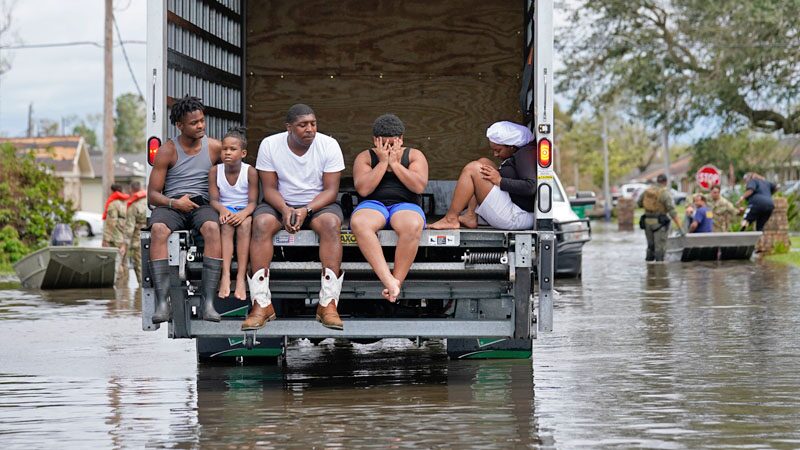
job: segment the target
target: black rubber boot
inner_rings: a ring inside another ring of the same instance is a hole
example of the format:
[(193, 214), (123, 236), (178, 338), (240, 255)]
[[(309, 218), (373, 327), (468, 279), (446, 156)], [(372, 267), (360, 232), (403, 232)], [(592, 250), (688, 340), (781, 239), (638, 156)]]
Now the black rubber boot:
[(215, 310), (213, 304), (214, 299), (217, 297), (222, 267), (222, 260), (208, 257), (203, 257), (202, 284), (202, 291), (203, 301), (200, 310), (200, 315), (204, 321), (219, 322), (221, 317)]
[(167, 259), (162, 259), (158, 260), (151, 260), (151, 273), (155, 294), (155, 311), (152, 317), (152, 323), (158, 323), (166, 322), (172, 319), (172, 309), (167, 297), (169, 292), (170, 284), (170, 270)]

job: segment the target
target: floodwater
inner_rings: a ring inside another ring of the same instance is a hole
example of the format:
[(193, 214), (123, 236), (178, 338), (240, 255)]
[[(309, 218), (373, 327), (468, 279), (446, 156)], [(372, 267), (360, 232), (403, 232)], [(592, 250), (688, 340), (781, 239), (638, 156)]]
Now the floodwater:
[(440, 343), (432, 342), (419, 348), (401, 339), (355, 346), (329, 340), (316, 347), (304, 341), (289, 348), (287, 368), (243, 366), (209, 367), (196, 365), (193, 342), (167, 340), (164, 329), (151, 333), (140, 332), (139, 301), (136, 289), (59, 292), (22, 291), (0, 282), (0, 445), (4, 448), (127, 448), (131, 447), (324, 448), (713, 448), (800, 448), (800, 269), (762, 262), (644, 264), (644, 240), (641, 233), (618, 233), (598, 227), (585, 252), (583, 281), (559, 280), (554, 319), (556, 330), (535, 341), (534, 361), (447, 361)]

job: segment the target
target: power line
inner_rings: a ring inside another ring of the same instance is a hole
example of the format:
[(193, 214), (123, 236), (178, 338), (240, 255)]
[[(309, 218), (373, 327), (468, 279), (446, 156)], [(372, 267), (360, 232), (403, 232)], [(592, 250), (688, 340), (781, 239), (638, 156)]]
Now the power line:
[[(72, 42), (52, 43), (30, 44), (18, 44), (0, 45), (0, 49), (16, 50), (21, 49), (55, 48), (60, 47), (83, 46), (93, 46), (99, 48), (103, 48), (103, 44), (95, 41), (70, 41)], [(130, 40), (126, 41), (121, 41), (115, 46), (121, 46), (124, 44), (146, 44), (146, 41), (140, 40)]]
[(143, 100), (144, 98), (142, 91), (140, 88), (135, 76), (127, 54), (122, 36), (115, 18), (112, 13), (112, 18), (113, 22), (120, 44), (123, 56), (127, 66), (133, 82), (136, 88), (140, 98)]

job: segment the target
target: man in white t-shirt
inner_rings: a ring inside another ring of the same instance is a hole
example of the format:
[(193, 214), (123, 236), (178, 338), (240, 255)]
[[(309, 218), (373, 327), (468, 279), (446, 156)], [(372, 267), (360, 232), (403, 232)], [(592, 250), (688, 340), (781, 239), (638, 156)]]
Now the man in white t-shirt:
[(316, 118), (312, 108), (303, 104), (296, 104), (289, 109), (286, 119), (287, 131), (267, 137), (260, 144), (256, 165), (263, 190), (263, 200), (253, 214), (253, 233), (250, 246), (250, 258), (253, 275), (248, 281), (253, 305), (242, 326), (242, 330), (260, 329), (276, 317), (269, 288), (269, 267), (273, 254), (273, 236), (282, 229), (294, 234), (302, 228), (311, 228), (320, 236), (319, 254), (323, 269), (319, 302), (316, 313), (316, 319), (328, 328), (343, 330), (343, 325), (337, 311), (338, 302), (344, 275), (341, 271), (342, 250), (340, 231), (343, 215), (341, 208), (336, 202), (341, 173), (345, 168), (342, 152), (336, 140), (318, 132)]

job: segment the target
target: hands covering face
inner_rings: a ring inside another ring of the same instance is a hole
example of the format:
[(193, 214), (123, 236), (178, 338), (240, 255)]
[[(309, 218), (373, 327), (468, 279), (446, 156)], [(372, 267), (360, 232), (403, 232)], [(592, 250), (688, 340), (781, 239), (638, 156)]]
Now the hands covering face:
[(374, 140), (376, 155), (377, 153), (380, 162), (388, 162), (390, 166), (400, 163), (402, 154), (402, 146), (403, 142), (402, 137), (393, 137), (389, 138), (385, 137), (375, 137)]

